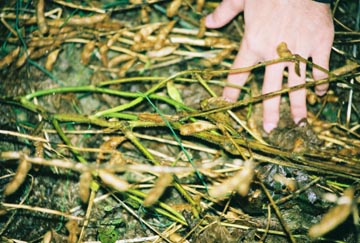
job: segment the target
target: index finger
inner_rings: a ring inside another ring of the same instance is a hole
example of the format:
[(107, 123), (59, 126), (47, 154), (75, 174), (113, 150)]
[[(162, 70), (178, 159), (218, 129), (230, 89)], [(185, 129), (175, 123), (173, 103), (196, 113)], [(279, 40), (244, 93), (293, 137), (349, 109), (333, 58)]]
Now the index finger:
[(244, 0), (223, 0), (215, 10), (210, 14), (206, 17), (206, 27), (211, 28), (218, 28), (223, 26), (228, 23), (238, 14), (243, 11), (244, 7)]

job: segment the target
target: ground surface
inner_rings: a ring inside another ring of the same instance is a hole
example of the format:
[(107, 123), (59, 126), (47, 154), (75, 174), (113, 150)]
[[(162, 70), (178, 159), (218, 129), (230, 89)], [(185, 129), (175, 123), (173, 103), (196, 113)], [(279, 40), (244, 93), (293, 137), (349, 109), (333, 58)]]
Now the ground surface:
[(237, 104), (230, 104), (218, 98), (242, 36), (242, 15), (221, 30), (204, 30), (202, 17), (213, 10), (218, 2), (152, 1), (55, 1), (40, 1), (9, 1), (1, 3), (0, 98), (0, 236), (2, 242), (203, 242), (359, 242), (359, 220), (358, 216), (360, 163), (360, 114), (358, 40), (359, 33), (356, 29), (357, 4), (353, 1), (335, 1), (333, 8), (336, 33), (331, 63), (332, 75), (329, 94), (321, 99), (314, 95), (312, 82), (307, 83), (309, 116), (300, 124), (293, 124), (289, 115), (287, 92), (283, 90), (280, 125), (270, 134), (263, 133), (261, 126), (261, 82), (265, 64), (256, 67)]

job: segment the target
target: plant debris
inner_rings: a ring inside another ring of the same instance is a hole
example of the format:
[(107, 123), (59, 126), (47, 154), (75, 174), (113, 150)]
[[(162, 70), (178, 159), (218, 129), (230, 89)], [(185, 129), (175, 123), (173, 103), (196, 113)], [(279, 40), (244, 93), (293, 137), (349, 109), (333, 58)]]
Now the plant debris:
[[(131, 1), (48, 1), (8, 1), (1, 4), (0, 94), (0, 242), (225, 242), (359, 242), (360, 114), (360, 96), (359, 61), (356, 51), (359, 47), (356, 28), (357, 2), (337, 0), (333, 5), (336, 32), (329, 79), (314, 81), (308, 74), (308, 82), (298, 87), (283, 87), (280, 91), (264, 95), (260, 91), (263, 67), (276, 62), (287, 61), (319, 68), (317, 64), (289, 52), (284, 42), (278, 48), (279, 58), (236, 70), (253, 72), (238, 101), (232, 104), (219, 97), (243, 34), (243, 14), (220, 31), (205, 29), (205, 18), (220, 2), (172, 0)], [(280, 125), (268, 135), (263, 131), (261, 101), (275, 95), (282, 95)], [(294, 125), (290, 116), (287, 93), (295, 88), (307, 88), (308, 118)], [(330, 89), (326, 97), (318, 98), (313, 91), (315, 84), (330, 83)]]

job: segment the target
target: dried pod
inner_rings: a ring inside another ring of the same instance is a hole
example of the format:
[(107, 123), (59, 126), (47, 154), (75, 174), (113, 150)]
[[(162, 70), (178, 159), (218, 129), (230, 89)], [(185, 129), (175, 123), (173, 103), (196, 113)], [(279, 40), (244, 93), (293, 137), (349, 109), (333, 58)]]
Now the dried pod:
[(53, 234), (52, 236), (52, 231), (47, 231), (43, 237), (42, 243), (50, 243), (52, 242)]
[(107, 53), (109, 49), (109, 48), (106, 44), (102, 44), (104, 45), (101, 45), (99, 49), (100, 57), (102, 63), (104, 67), (108, 67), (108, 62)]
[(282, 58), (291, 57), (292, 55), (292, 54), (288, 48), (286, 43), (285, 42), (281, 42), (277, 47), (277, 53), (281, 59)]
[(10, 65), (19, 54), (20, 50), (20, 47), (18, 47), (16, 48), (10, 52), (10, 53), (0, 60), (0, 69), (6, 68), (6, 67)]
[(54, 63), (55, 63), (61, 50), (62, 49), (57, 49), (53, 51), (47, 56), (47, 58), (45, 63), (45, 67), (48, 71), (52, 71)]
[(49, 35), (55, 35), (68, 33), (74, 31), (74, 27), (68, 26), (63, 26), (60, 28), (56, 27), (56, 28), (54, 27), (50, 27), (49, 30)]
[(31, 163), (28, 162), (25, 155), (20, 160), (20, 162), (17, 169), (15, 174), (12, 180), (6, 186), (4, 190), (4, 195), (6, 195), (7, 196), (12, 194), (21, 186), (25, 179), (28, 173), (31, 168)]
[(91, 172), (87, 171), (85, 172), (84, 172), (80, 175), (79, 186), (79, 194), (80, 198), (83, 203), (87, 203), (90, 195), (90, 185), (92, 180), (92, 176)]
[(220, 198), (224, 197), (228, 194), (235, 190), (242, 196), (246, 196), (253, 178), (254, 172), (254, 166), (253, 161), (249, 160), (247, 160), (244, 165), (243, 169), (235, 174), (235, 175), (227, 179), (220, 184), (217, 185), (212, 187), (209, 192), (209, 195), (215, 198)]
[(89, 41), (84, 47), (81, 54), (81, 60), (82, 64), (87, 65), (90, 61), (90, 60), (92, 53), (96, 46), (96, 42), (94, 41)]
[(51, 51), (55, 49), (63, 43), (61, 41), (57, 41), (51, 46), (46, 46), (42, 48), (38, 49), (30, 54), (30, 58), (32, 59), (36, 59), (42, 57)]
[(35, 149), (35, 156), (39, 158), (43, 158), (44, 154), (44, 142), (39, 141), (35, 141), (34, 143)]
[(123, 191), (127, 191), (129, 188), (130, 190), (130, 184), (126, 181), (113, 173), (110, 172), (105, 170), (99, 170), (98, 173), (99, 176), (104, 183), (109, 186), (118, 191), (122, 192)]
[(121, 152), (115, 151), (117, 152), (114, 152), (111, 156), (110, 160), (109, 161), (109, 165), (116, 165), (118, 169), (120, 167), (118, 166), (124, 165), (126, 162), (124, 158), (123, 157)]
[(76, 30), (69, 32), (61, 33), (57, 35), (57, 40), (63, 40), (63, 41), (69, 38), (71, 38), (76, 36), (80, 33)]
[(153, 47), (154, 45), (154, 43), (149, 41), (145, 42), (136, 42), (131, 46), (131, 50), (134, 51), (140, 52), (143, 51), (147, 50)]
[(167, 115), (160, 116), (159, 114), (147, 113), (141, 113), (138, 115), (138, 119), (142, 121), (151, 121), (156, 123), (160, 123), (164, 122), (164, 118), (169, 121), (172, 122), (178, 121), (179, 120), (179, 116), (171, 115), (173, 116)]
[(204, 45), (210, 47), (224, 47), (229, 48), (229, 45), (231, 45), (231, 41), (230, 40), (225, 38), (212, 37), (208, 37), (204, 39)]
[(167, 187), (172, 183), (173, 179), (173, 175), (168, 173), (164, 173), (160, 174), (154, 186), (149, 192), (146, 197), (143, 203), (144, 207), (148, 207), (152, 205), (158, 201), (158, 200), (162, 195)]
[(168, 5), (166, 13), (168, 17), (172, 17), (176, 15), (182, 3), (182, 0), (174, 0)]
[(117, 31), (125, 26), (122, 26), (124, 25), (118, 22), (99, 22), (101, 23), (96, 23), (94, 27), (94, 29), (99, 30), (103, 30), (108, 31), (110, 30)]
[(121, 54), (123, 55), (118, 55), (114, 57), (108, 61), (108, 67), (111, 68), (116, 66), (121, 63), (129, 60), (133, 58), (134, 57), (126, 54)]
[(110, 47), (114, 44), (121, 35), (120, 31), (119, 33), (117, 33), (110, 38), (107, 42), (107, 46)]
[(134, 64), (137, 59), (135, 58), (134, 58), (130, 60), (125, 63), (121, 66), (119, 71), (118, 73), (119, 77), (124, 77), (126, 73)]
[(297, 137), (294, 141), (293, 143), (292, 152), (297, 153), (301, 153), (305, 151), (306, 149), (306, 144), (303, 138), (299, 137)]
[(68, 25), (83, 26), (87, 26), (102, 22), (109, 16), (106, 14), (94, 14), (94, 15), (86, 17), (74, 16), (67, 21), (66, 24)]
[(339, 97), (338, 97), (333, 94), (329, 92), (326, 96), (326, 101), (332, 103), (337, 103), (339, 101)]
[(312, 226), (309, 230), (308, 235), (312, 238), (316, 238), (321, 236), (329, 232), (345, 221), (349, 216), (352, 211), (353, 206), (354, 194), (354, 188), (347, 188), (344, 192), (342, 197), (338, 201), (338, 205), (330, 209), (323, 217), (318, 224)]
[(68, 230), (69, 234), (68, 239), (67, 237), (67, 242), (70, 243), (77, 243), (79, 232), (80, 234), (80, 229), (77, 222), (73, 220), (69, 220), (65, 225), (65, 228)]
[(239, 172), (237, 174), (238, 177), (241, 178), (237, 187), (237, 192), (243, 197), (247, 195), (254, 175), (254, 166), (255, 168), (254, 162), (250, 159), (246, 161), (245, 161), (243, 169)]
[(39, 29), (39, 30), (41, 34), (45, 34), (47, 33), (49, 29), (47, 24), (46, 21), (44, 12), (45, 6), (45, 0), (38, 0), (36, 7), (36, 14), (37, 22)]
[(0, 206), (0, 216), (2, 216), (6, 214), (7, 214), (8, 211), (7, 211), (6, 207), (5, 207), (1, 205)]
[(188, 124), (185, 124), (180, 127), (180, 134), (183, 135), (190, 135), (198, 132), (205, 131), (218, 128), (213, 124), (207, 121), (196, 121), (196, 122)]
[(55, 39), (51, 37), (46, 37), (48, 38), (34, 38), (30, 41), (27, 44), (28, 47), (41, 47), (53, 45), (55, 41)]
[(147, 6), (142, 6), (140, 13), (140, 18), (142, 23), (146, 24), (150, 22), (149, 11), (149, 7)]
[(318, 102), (318, 98), (316, 94), (314, 92), (307, 90), (306, 99), (308, 104), (313, 105), (317, 103)]
[(297, 190), (297, 184), (295, 179), (293, 178), (288, 178), (281, 174), (277, 173), (273, 175), (274, 182), (275, 181), (279, 183), (285, 187), (287, 191), (293, 192)]
[(174, 21), (170, 21), (167, 25), (160, 29), (156, 39), (154, 48), (157, 50), (161, 49), (163, 46), (168, 35), (171, 31), (175, 25), (176, 24), (176, 20), (172, 20)]
[(139, 42), (147, 40), (148, 37), (156, 30), (161, 26), (161, 23), (156, 23), (152, 24), (149, 24), (140, 29), (134, 36), (134, 40), (135, 42)]
[(167, 56), (173, 53), (178, 47), (178, 45), (169, 45), (171, 46), (166, 46), (158, 50), (154, 50), (148, 51), (146, 55), (151, 58), (155, 58)]
[(175, 232), (176, 233), (171, 233), (168, 238), (170, 238), (168, 239), (172, 242), (176, 242), (189, 243), (189, 241), (187, 240), (185, 240), (185, 238), (179, 234)]
[(214, 57), (206, 59), (213, 65), (217, 65), (221, 64), (221, 63), (224, 59), (229, 57), (230, 56), (233, 49), (231, 48), (226, 48), (222, 50)]
[(206, 29), (205, 21), (205, 17), (204, 17), (200, 19), (199, 29), (198, 30), (197, 37), (200, 38), (204, 37), (204, 36)]
[(98, 163), (102, 163), (100, 162), (105, 159), (104, 153), (106, 153), (113, 152), (120, 144), (126, 140), (126, 137), (124, 136), (113, 136), (115, 137), (106, 138), (106, 140), (105, 142), (101, 144), (100, 149), (101, 152), (98, 154), (96, 162)]
[(23, 52), (23, 53), (18, 59), (15, 65), (18, 68), (22, 66), (23, 66), (27, 59), (30, 55), (35, 49), (34, 47), (29, 47), (31, 48), (27, 48), (25, 52)]
[(199, 13), (201, 13), (205, 4), (205, 0), (196, 0), (196, 11)]

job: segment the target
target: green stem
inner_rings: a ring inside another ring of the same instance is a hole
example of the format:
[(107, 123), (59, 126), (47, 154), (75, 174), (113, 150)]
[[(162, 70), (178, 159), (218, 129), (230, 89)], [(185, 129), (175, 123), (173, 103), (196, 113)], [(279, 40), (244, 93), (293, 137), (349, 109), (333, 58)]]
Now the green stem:
[[(91, 85), (83, 86), (65, 87), (55, 88), (44, 90), (42, 90), (29, 94), (22, 98), (22, 103), (26, 102), (29, 107), (31, 103), (28, 101), (34, 98), (48, 95), (52, 95), (56, 93), (67, 93), (71, 92), (75, 93), (80, 92), (93, 92), (113, 95), (130, 98), (143, 98), (144, 94), (140, 93), (136, 93), (116, 90), (107, 88), (102, 88)], [(180, 109), (194, 112), (195, 110), (183, 104), (176, 101), (165, 96), (153, 94), (149, 96), (154, 99), (163, 101), (175, 107)], [(106, 111), (112, 110), (112, 112), (107, 112), (106, 114), (114, 113), (132, 107), (128, 102), (127, 104), (120, 106), (125, 108), (119, 110), (114, 108), (108, 110)], [(35, 111), (37, 109), (33, 108), (31, 109)], [(97, 117), (96, 113), (93, 117)]]
[[(188, 225), (187, 224), (184, 218), (181, 214), (165, 203), (159, 202), (158, 204), (163, 210), (160, 209), (156, 207), (154, 209), (155, 211), (172, 219), (175, 221), (180, 223), (184, 225)], [(141, 204), (143, 204), (143, 200), (137, 197), (145, 198), (146, 196), (147, 195), (143, 192), (135, 189), (131, 189), (127, 192), (133, 195), (128, 195), (133, 199), (134, 199)], [(166, 210), (167, 212), (165, 213), (164, 210)], [(171, 213), (171, 214), (166, 213), (169, 212)]]
[[(201, 71), (184, 71), (177, 73), (163, 80), (148, 90), (143, 94), (130, 102), (113, 108), (101, 111), (98, 112), (93, 115), (95, 117), (106, 116), (109, 114), (121, 111), (127, 109), (136, 105), (142, 102), (146, 96), (151, 96), (151, 94), (162, 87), (169, 81), (174, 79), (179, 76), (186, 75), (195, 72), (203, 72)], [(182, 104), (180, 107), (183, 106)]]
[(87, 162), (76, 149), (74, 149), (70, 141), (63, 131), (59, 124), (59, 123), (56, 119), (52, 119), (52, 123), (54, 127), (58, 134), (65, 143), (69, 147), (71, 151), (80, 162), (86, 164)]

